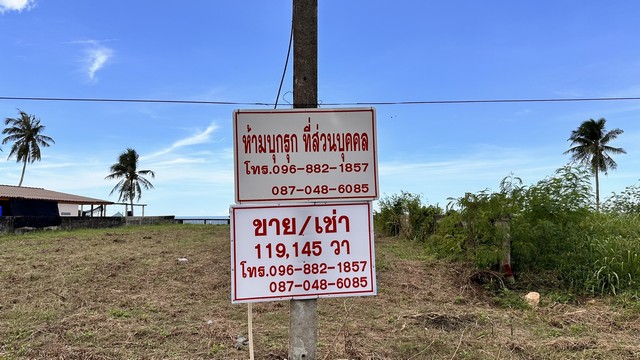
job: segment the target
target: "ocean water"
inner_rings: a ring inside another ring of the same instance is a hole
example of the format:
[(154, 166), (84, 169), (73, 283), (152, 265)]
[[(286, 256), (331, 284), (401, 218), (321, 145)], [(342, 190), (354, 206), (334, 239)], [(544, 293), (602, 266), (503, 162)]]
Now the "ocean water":
[(175, 220), (182, 220), (182, 224), (207, 224), (214, 225), (229, 224), (230, 220), (229, 216), (175, 216)]

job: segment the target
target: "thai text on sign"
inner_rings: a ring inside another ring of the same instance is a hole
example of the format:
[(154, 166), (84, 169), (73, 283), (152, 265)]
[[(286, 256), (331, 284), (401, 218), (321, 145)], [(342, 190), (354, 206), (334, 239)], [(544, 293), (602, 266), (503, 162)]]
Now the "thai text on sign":
[(370, 202), (337, 204), (273, 206), (264, 207), (248, 206), (234, 206), (231, 210), (232, 232), (231, 257), (232, 299), (234, 303), (322, 297), (376, 295), (374, 246)]
[(269, 111), (238, 110), (234, 114), (234, 135), (236, 203), (279, 201), (347, 200), (372, 200), (378, 198), (378, 180), (375, 125), (375, 111), (371, 108), (361, 109), (304, 109)]

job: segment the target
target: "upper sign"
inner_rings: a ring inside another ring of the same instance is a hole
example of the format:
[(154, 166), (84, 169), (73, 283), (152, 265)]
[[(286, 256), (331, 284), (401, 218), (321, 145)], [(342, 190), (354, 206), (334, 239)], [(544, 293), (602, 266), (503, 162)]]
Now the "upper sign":
[(347, 200), (373, 200), (379, 197), (376, 142), (375, 113), (374, 108), (340, 109), (315, 109), (304, 109), (260, 111), (254, 110), (238, 110), (234, 112), (235, 192), (236, 203), (257, 202)]

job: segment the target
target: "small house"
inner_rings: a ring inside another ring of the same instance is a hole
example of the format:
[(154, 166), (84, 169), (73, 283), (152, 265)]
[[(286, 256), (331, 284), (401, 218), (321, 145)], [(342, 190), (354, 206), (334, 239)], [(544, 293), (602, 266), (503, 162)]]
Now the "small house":
[(33, 187), (22, 187), (7, 185), (0, 185), (0, 216), (45, 217), (61, 217), (106, 216), (106, 206), (114, 204), (113, 202), (99, 199), (92, 198)]

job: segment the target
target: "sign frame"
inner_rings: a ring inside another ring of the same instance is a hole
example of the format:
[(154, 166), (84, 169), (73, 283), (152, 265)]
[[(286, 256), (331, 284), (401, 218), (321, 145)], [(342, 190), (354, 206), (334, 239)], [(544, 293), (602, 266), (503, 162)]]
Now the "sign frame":
[(236, 110), (233, 115), (234, 173), (235, 203), (304, 202), (351, 201), (371, 201), (379, 198), (376, 121), (375, 108), (320, 109), (316, 108), (304, 109), (297, 108), (288, 110)]
[(284, 205), (231, 205), (231, 303), (243, 303), (267, 301), (377, 295), (374, 236), (371, 202), (342, 202), (338, 203), (309, 204), (295, 203)]

